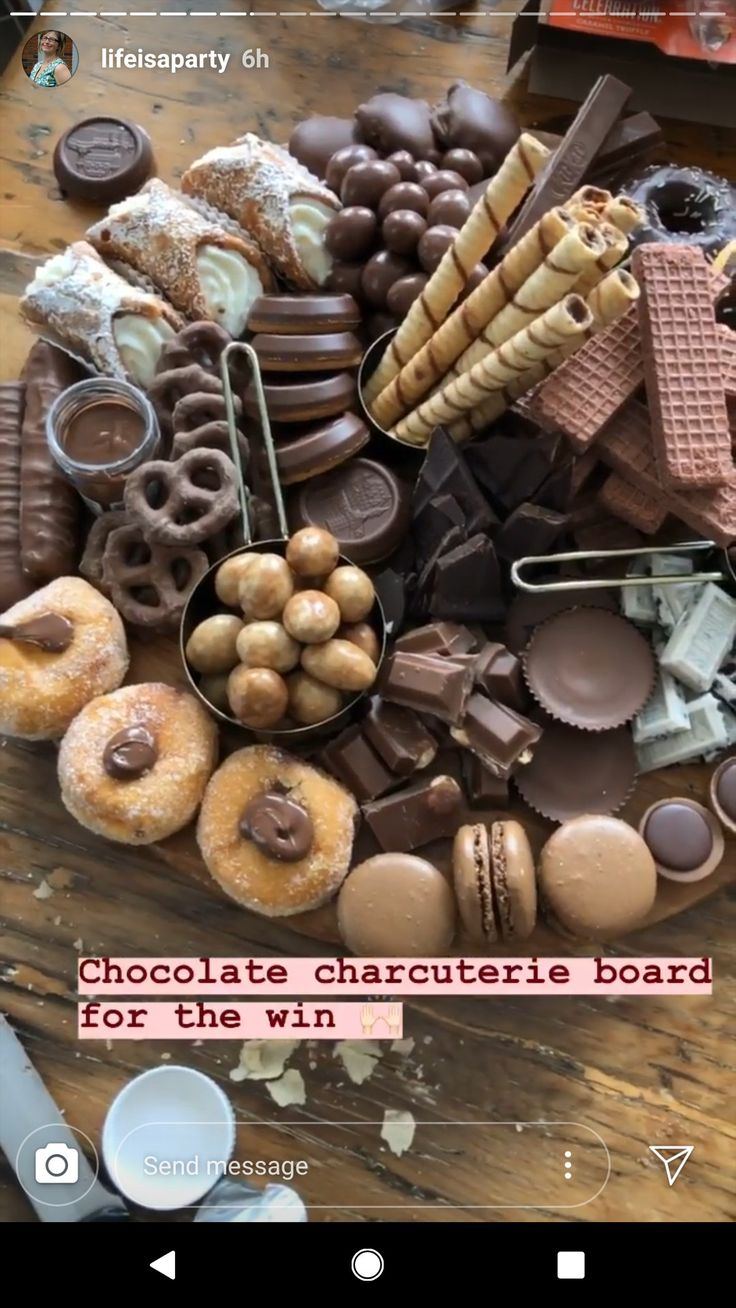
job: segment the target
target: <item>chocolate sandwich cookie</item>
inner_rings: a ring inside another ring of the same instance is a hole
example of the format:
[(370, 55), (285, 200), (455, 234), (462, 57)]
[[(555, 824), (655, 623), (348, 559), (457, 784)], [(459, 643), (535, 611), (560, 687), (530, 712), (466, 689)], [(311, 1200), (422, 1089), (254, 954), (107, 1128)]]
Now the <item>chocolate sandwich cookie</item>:
[(523, 827), (513, 819), (495, 821), (489, 829), (481, 823), (460, 827), (453, 844), (453, 878), (461, 918), (472, 940), (491, 945), (498, 939), (526, 939), (532, 932), (536, 923), (537, 901), (535, 868), (531, 848)]
[(687, 798), (676, 797), (657, 802), (646, 810), (639, 825), (639, 832), (654, 859), (658, 873), (667, 880), (678, 882), (697, 882), (705, 879), (713, 873), (723, 860), (726, 842), (716, 817), (701, 805)]
[(257, 333), (275, 333), (283, 335), (310, 335), (346, 331), (360, 326), (362, 314), (353, 296), (346, 294), (285, 295), (264, 295), (255, 300), (251, 308), (247, 325), (249, 331)]
[[(284, 380), (273, 377), (264, 387), (266, 405), (273, 421), (285, 423), (299, 423), (311, 420), (330, 417), (344, 412), (353, 406), (357, 399), (357, 383), (354, 375), (347, 371), (331, 374), (317, 375), (307, 380)], [(259, 414), (255, 391), (252, 382), (246, 390), (243, 399), (244, 410), (249, 417), (258, 418)]]
[(58, 139), (54, 152), (53, 165), (58, 185), (63, 194), (98, 204), (108, 204), (122, 199), (136, 192), (153, 170), (153, 152), (150, 138), (143, 128), (122, 118), (100, 115), (77, 122)]
[(263, 333), (256, 335), (251, 342), (263, 372), (306, 372), (323, 371), (333, 368), (358, 367), (362, 356), (362, 346), (353, 332), (336, 332), (334, 333), (294, 335)]
[(291, 530), (313, 525), (323, 526), (337, 538), (342, 552), (354, 562), (362, 565), (376, 563), (390, 556), (405, 536), (410, 515), (409, 494), (404, 485), (391, 470), (371, 460), (357, 457), (331, 473), (304, 483), (294, 494), (287, 508)]
[(359, 417), (352, 413), (346, 413), (326, 423), (319, 423), (301, 428), (287, 428), (287, 439), (277, 439), (276, 454), (280, 479), (283, 486), (307, 480), (330, 471), (354, 456), (366, 445), (370, 437), (369, 429)]

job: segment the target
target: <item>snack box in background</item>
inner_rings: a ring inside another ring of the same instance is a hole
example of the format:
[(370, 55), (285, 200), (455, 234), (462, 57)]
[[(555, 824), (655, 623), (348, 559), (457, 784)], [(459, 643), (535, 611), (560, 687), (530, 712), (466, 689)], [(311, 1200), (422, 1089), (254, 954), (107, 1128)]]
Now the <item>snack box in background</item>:
[[(582, 101), (589, 90), (591, 71), (613, 74), (633, 87), (628, 109), (648, 109), (652, 114), (723, 127), (736, 127), (736, 12), (717, 18), (704, 12), (695, 18), (696, 3), (683, 4), (684, 13), (675, 13), (676, 3), (658, 6), (639, 5), (625, 0), (541, 0), (527, 0), (512, 26), (507, 70), (511, 70), (527, 51), (531, 51), (527, 84), (532, 92)], [(718, 6), (722, 14), (733, 8), (728, 2)]]

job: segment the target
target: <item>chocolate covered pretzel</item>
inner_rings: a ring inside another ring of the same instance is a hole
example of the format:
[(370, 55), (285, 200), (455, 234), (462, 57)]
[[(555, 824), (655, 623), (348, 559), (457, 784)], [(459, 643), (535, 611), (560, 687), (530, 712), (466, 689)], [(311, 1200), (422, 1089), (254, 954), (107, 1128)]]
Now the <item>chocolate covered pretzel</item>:
[(152, 461), (134, 470), (127, 479), (124, 495), (125, 506), (132, 519), (142, 528), (148, 540), (170, 547), (198, 545), (217, 533), (235, 517), (238, 511), (237, 476), (233, 462), (219, 450), (194, 449), (173, 462), (161, 460)]
[(212, 375), (219, 377), (220, 371), (220, 357), (224, 349), (231, 341), (230, 335), (215, 322), (203, 320), (189, 324), (178, 333), (174, 340), (166, 343), (162, 349), (156, 374), (187, 367), (194, 363)]
[(169, 442), (173, 434), (173, 417), (174, 409), (183, 398), (194, 393), (205, 393), (222, 396), (222, 382), (198, 364), (193, 363), (186, 366), (159, 373), (154, 379), (148, 390), (148, 397), (155, 411), (162, 436)]
[[(171, 452), (171, 459), (177, 459), (190, 450), (201, 448), (218, 449), (230, 456), (230, 443), (227, 424), (224, 395), (212, 393), (193, 393), (180, 399), (173, 410), (173, 428), (174, 434)], [(247, 467), (249, 452), (248, 442), (239, 427), (237, 437), (243, 471)], [(233, 402), (236, 419), (242, 415), (242, 402), (234, 395)]]
[(141, 627), (165, 632), (177, 629), (188, 595), (208, 569), (209, 563), (205, 551), (195, 548), (171, 548), (146, 540), (139, 524), (133, 523), (110, 531), (102, 560), (102, 582), (116, 608), (126, 621)]
[(103, 557), (111, 532), (129, 523), (128, 513), (122, 508), (105, 512), (96, 517), (88, 534), (83, 554), (79, 564), (79, 571), (82, 576), (98, 589), (105, 590), (103, 582)]

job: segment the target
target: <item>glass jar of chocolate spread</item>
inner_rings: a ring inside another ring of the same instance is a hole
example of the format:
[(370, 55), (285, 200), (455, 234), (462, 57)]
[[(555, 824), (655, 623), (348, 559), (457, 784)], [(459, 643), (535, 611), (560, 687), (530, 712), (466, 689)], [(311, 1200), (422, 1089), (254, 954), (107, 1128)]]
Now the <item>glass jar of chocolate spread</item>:
[(75, 486), (88, 505), (96, 512), (121, 505), (126, 478), (135, 468), (157, 457), (161, 446), (160, 432), (154, 410), (144, 394), (128, 382), (104, 378), (90, 378), (76, 383), (61, 393), (48, 412), (46, 426), (48, 444), (56, 464)]

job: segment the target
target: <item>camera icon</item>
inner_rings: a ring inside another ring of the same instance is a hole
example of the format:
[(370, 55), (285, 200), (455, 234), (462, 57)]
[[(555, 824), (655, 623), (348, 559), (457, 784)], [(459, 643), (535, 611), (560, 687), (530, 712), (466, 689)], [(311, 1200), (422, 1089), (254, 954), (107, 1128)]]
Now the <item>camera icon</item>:
[(79, 1150), (62, 1143), (49, 1143), (35, 1150), (35, 1181), (39, 1184), (75, 1184), (79, 1178)]

